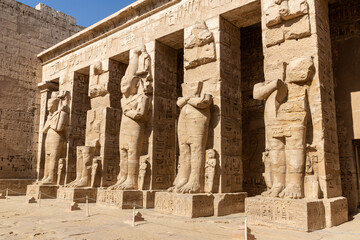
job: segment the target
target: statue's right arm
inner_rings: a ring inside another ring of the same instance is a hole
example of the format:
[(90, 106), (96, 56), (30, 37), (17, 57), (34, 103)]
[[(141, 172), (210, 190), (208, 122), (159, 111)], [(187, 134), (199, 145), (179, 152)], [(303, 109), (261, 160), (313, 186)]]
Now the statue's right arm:
[(271, 94), (272, 93), (277, 89), (277, 82), (282, 80), (272, 80), (274, 81), (266, 82), (262, 82), (254, 85), (253, 94), (254, 99), (260, 100), (264, 100), (268, 98)]

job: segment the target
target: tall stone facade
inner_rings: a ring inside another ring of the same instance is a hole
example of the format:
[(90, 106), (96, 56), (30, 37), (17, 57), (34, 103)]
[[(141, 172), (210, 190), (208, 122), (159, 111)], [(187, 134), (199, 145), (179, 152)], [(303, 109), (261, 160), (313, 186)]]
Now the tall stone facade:
[[(37, 5), (36, 9), (13, 0), (0, 0), (0, 7), (0, 110), (0, 190), (8, 186), (3, 179), (35, 179), (37, 164), (36, 160), (39, 131), (38, 127), (40, 112), (39, 106), (40, 106), (37, 84), (41, 82), (41, 62), (36, 56), (42, 51), (81, 30), (83, 27), (76, 25), (76, 19), (70, 16), (42, 4)], [(20, 187), (21, 181), (17, 180), (13, 182), (12, 188)]]

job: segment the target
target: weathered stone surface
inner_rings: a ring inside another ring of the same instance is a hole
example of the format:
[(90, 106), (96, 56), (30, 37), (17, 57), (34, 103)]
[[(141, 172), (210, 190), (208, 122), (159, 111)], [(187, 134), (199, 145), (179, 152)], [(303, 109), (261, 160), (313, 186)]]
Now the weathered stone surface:
[(6, 189), (8, 189), (8, 195), (25, 195), (27, 186), (35, 182), (37, 180), (33, 179), (0, 179), (0, 193), (6, 194)]
[(262, 225), (279, 228), (285, 228), (303, 231), (319, 230), (326, 227), (325, 212), (325, 208), (322, 200), (309, 200), (305, 199), (299, 200), (258, 197), (245, 198), (245, 212), (250, 226), (251, 224), (258, 225)]
[[(144, 203), (143, 199), (144, 195), (143, 191), (133, 190), (116, 190), (98, 189), (97, 198), (97, 205), (102, 206), (116, 207), (122, 209), (131, 209), (135, 206), (137, 208), (142, 208), (144, 207)], [(146, 203), (147, 205), (151, 205), (151, 203)]]
[(329, 227), (337, 226), (348, 221), (348, 203), (346, 198), (342, 197), (338, 197), (338, 198), (325, 199), (323, 200), (325, 208), (326, 223), (326, 227), (331, 228)]
[(214, 196), (207, 194), (182, 194), (163, 192), (157, 192), (155, 195), (155, 211), (163, 213), (192, 218), (201, 217), (214, 216)]
[(76, 24), (76, 19), (72, 17), (43, 4), (39, 4), (36, 9), (16, 1), (12, 0), (2, 0), (0, 6), (0, 31), (1, 35), (0, 40), (1, 51), (0, 62), (0, 116), (0, 179), (13, 179), (14, 185), (9, 188), (19, 192), (26, 192), (25, 184), (20, 186), (19, 179), (35, 179), (37, 166), (36, 159), (37, 153), (38, 131), (38, 123), (40, 115), (39, 104), (40, 99), (37, 93), (37, 85), (40, 81), (41, 73), (40, 62), (37, 58), (37, 54), (49, 47), (61, 41), (84, 28)]
[(30, 198), (33, 197), (36, 199), (40, 198), (39, 197), (40, 191), (41, 193), (41, 199), (56, 199), (57, 195), (57, 191), (59, 187), (60, 186), (52, 185), (42, 185), (34, 184), (32, 185), (28, 185), (27, 188), (26, 196)]
[(243, 192), (239, 193), (223, 193), (214, 194), (214, 216), (223, 216), (236, 213), (244, 212), (245, 210), (245, 198), (247, 197), (247, 193)]
[(57, 200), (70, 202), (85, 203), (86, 201), (86, 197), (88, 197), (88, 202), (90, 203), (94, 203), (96, 202), (97, 194), (97, 188), (78, 188), (64, 187), (60, 187), (57, 192)]

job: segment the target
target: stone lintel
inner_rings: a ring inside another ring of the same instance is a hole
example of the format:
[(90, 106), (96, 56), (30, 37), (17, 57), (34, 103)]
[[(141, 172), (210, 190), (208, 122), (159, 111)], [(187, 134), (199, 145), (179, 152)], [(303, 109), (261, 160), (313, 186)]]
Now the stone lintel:
[(236, 213), (244, 212), (245, 210), (245, 198), (247, 197), (247, 193), (245, 192), (241, 192), (237, 193), (222, 193), (214, 194), (214, 216), (223, 216)]
[(57, 192), (57, 200), (64, 201), (81, 203), (85, 203), (86, 201), (86, 195), (88, 198), (88, 202), (90, 203), (94, 203), (96, 202), (97, 194), (97, 188), (76, 188), (60, 187)]
[(143, 200), (144, 196), (143, 191), (137, 190), (116, 190), (98, 189), (97, 196), (97, 205), (101, 206), (114, 207), (122, 209), (132, 209), (134, 205), (134, 203), (136, 208), (143, 208), (144, 206)]
[(35, 185), (28, 185), (27, 187), (26, 196), (29, 198), (33, 197), (38, 200), (39, 194), (41, 191), (41, 199), (56, 199), (57, 197), (57, 191), (59, 187), (60, 186), (54, 185), (39, 185), (33, 184)]
[(206, 193), (198, 194), (181, 194), (165, 192), (157, 192), (155, 195), (155, 211), (163, 213), (192, 218), (214, 216), (214, 196), (210, 194), (204, 194)]

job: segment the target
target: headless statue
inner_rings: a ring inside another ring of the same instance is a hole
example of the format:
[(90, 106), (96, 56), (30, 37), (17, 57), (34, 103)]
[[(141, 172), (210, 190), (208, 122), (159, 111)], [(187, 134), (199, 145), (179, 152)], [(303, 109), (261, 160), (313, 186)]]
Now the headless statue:
[(43, 133), (46, 134), (45, 145), (45, 159), (44, 176), (42, 180), (37, 183), (42, 184), (56, 184), (57, 174), (57, 164), (61, 156), (63, 151), (63, 147), (66, 141), (66, 135), (65, 133), (68, 122), (68, 116), (66, 102), (66, 92), (57, 93), (56, 91), (48, 101), (48, 108), (49, 114), (46, 122), (42, 130)]
[[(306, 148), (306, 127), (308, 115), (307, 102), (307, 84), (309, 84), (312, 74), (313, 63), (311, 58), (304, 58), (293, 61), (288, 65), (288, 69), (293, 69), (294, 73), (287, 71), (286, 82), (279, 80), (272, 80), (254, 85), (254, 98), (261, 100), (265, 99), (265, 118), (266, 150), (263, 156), (265, 160), (271, 163), (265, 163), (266, 168), (265, 173), (268, 190), (262, 193), (262, 196), (269, 197), (278, 197), (294, 199), (304, 198), (304, 183)], [(304, 71), (306, 74), (299, 74)]]
[(181, 108), (178, 124), (178, 131), (179, 149), (180, 153), (179, 158), (179, 166), (178, 173), (174, 181), (173, 186), (169, 191), (184, 193), (196, 193), (201, 191), (201, 174), (203, 166), (210, 118), (210, 107), (212, 103), (212, 96), (209, 94), (201, 94), (202, 86), (202, 82), (196, 82), (194, 83), (185, 83), (182, 85), (183, 91), (183, 97), (178, 98), (177, 105)]
[(148, 90), (148, 84), (150, 69), (150, 61), (144, 46), (133, 51), (133, 55), (130, 60), (129, 65), (124, 76), (121, 81), (121, 90), (122, 94), (121, 105), (123, 110), (120, 129), (120, 172), (118, 176), (117, 183), (109, 188), (115, 190), (125, 190), (138, 189), (138, 180), (140, 155), (141, 155), (146, 122), (151, 104), (151, 99), (147, 96)]

